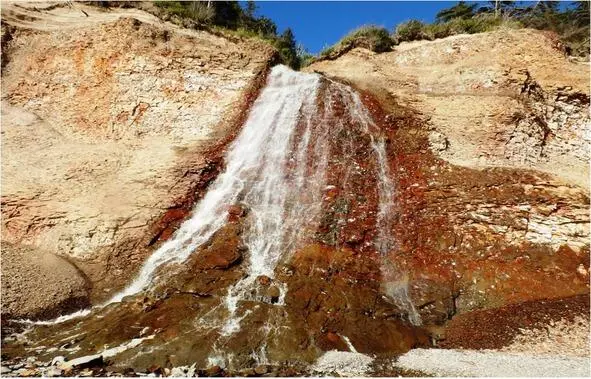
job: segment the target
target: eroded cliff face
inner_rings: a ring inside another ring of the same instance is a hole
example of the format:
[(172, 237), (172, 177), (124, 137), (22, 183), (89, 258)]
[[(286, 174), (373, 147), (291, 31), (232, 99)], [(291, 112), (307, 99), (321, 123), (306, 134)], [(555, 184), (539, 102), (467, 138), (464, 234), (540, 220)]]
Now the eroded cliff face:
[(357, 49), (335, 60), (315, 63), (307, 69), (348, 80), (361, 89), (380, 91), (383, 97), (392, 97), (400, 104), (411, 106), (428, 125), (430, 146), (436, 155), (455, 165), (475, 168), (498, 167), (514, 167), (548, 172), (568, 183), (585, 187), (589, 185), (588, 152), (586, 148), (589, 142), (588, 82), (589, 64), (569, 60), (561, 50), (559, 43), (551, 34), (527, 29), (455, 36), (435, 41), (420, 41), (402, 44), (389, 53), (375, 54), (363, 49)]
[(397, 169), (399, 218), (395, 233), (400, 242), (399, 261), (406, 263), (413, 300), (426, 321), (441, 324), (454, 314), (529, 300), (566, 297), (578, 294), (588, 294), (589, 244), (589, 113), (588, 64), (570, 62), (550, 35), (530, 30), (515, 30), (472, 35), (462, 35), (440, 40), (402, 44), (389, 53), (377, 54), (358, 48), (335, 60), (314, 63), (307, 69), (347, 82), (376, 96), (385, 112), (381, 117), (393, 125), (389, 147), (391, 165)]
[[(49, 364), (57, 353), (67, 357), (63, 372), (71, 374), (88, 363), (75, 363), (93, 356), (111, 369), (160, 372), (184, 365), (183, 375), (211, 365), (218, 368), (199, 374), (221, 375), (220, 366), (246, 376), (260, 363), (310, 362), (329, 349), (391, 356), (438, 340), (451, 317), (448, 344), (458, 347), (475, 336), (479, 320), (495, 320), (495, 308), (506, 306), (504, 313), (533, 308), (546, 317), (534, 300), (589, 295), (589, 198), (586, 178), (588, 122), (587, 66), (569, 62), (545, 35), (530, 31), (498, 32), (401, 45), (394, 52), (378, 55), (357, 49), (335, 60), (315, 63), (308, 70), (322, 72), (326, 77), (298, 74), (279, 68), (277, 83), (267, 81), (268, 94), (251, 124), (277, 134), (251, 156), (243, 148), (229, 185), (216, 185), (222, 171), (225, 148), (246, 124), (246, 112), (263, 81), (273, 50), (253, 42), (233, 42), (204, 33), (180, 30), (132, 10), (134, 19), (120, 18), (89, 7), (82, 7), (96, 23), (84, 24), (63, 7), (35, 11), (12, 7), (5, 18), (11, 23), (7, 65), (3, 69), (2, 237), (12, 244), (3, 246), (3, 258), (56, 253), (70, 258), (82, 272), (61, 310), (83, 306), (88, 292), (94, 305), (127, 282), (150, 254), (188, 252), (181, 261), (170, 260), (151, 271), (145, 286), (108, 305), (61, 323), (37, 326), (27, 332), (28, 342), (19, 334), (4, 334), (3, 351), (9, 359), (31, 355)], [(186, 239), (172, 235), (207, 189), (217, 191), (210, 203), (215, 230), (186, 227)], [(298, 235), (292, 247), (274, 243), (273, 234), (284, 227)], [(33, 290), (50, 292), (63, 285), (59, 275), (49, 288), (37, 274)], [(3, 264), (3, 278), (17, 278), (30, 268)], [(273, 260), (267, 271), (253, 270), (253, 255), (264, 250), (262, 266)], [(53, 30), (30, 30), (45, 16)], [(18, 282), (3, 280), (3, 291), (16, 291)], [(259, 235), (269, 249), (251, 247)], [(29, 311), (24, 315), (51, 316), (52, 312)], [(413, 310), (418, 311), (422, 324), (411, 322)], [(491, 345), (496, 348), (512, 341), (510, 336)], [(13, 323), (6, 330), (20, 332), (23, 324)], [(167, 239), (175, 249), (159, 249)], [(339, 82), (351, 83), (358, 93)], [(76, 277), (71, 265), (66, 273)]]
[[(203, 32), (181, 29), (138, 10), (111, 9), (107, 10), (75, 4), (2, 4), (3, 58), (2, 81), (2, 240), (45, 253), (58, 254), (74, 261), (86, 276), (91, 298), (102, 298), (126, 282), (157, 242), (171, 234), (173, 224), (184, 218), (201, 191), (219, 170), (223, 148), (231, 139), (261, 84), (275, 51), (265, 43), (253, 41), (234, 42)], [(3, 291), (9, 292), (19, 285), (10, 286), (14, 274), (8, 265), (3, 265)], [(34, 316), (27, 306), (23, 309), (3, 307), (15, 316)], [(3, 259), (17, 259), (8, 249), (3, 249)], [(40, 282), (38, 291), (46, 291)]]

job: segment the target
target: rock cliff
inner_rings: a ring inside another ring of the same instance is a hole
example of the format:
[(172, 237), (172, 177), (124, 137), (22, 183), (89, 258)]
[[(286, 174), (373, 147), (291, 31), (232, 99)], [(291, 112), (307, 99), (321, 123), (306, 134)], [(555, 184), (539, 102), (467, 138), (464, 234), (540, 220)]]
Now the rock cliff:
[[(224, 144), (230, 140), (262, 81), (275, 52), (266, 44), (252, 40), (235, 42), (209, 33), (178, 28), (141, 11), (132, 9), (101, 9), (82, 5), (15, 3), (2, 6), (3, 59), (2, 80), (2, 240), (41, 252), (59, 255), (75, 262), (88, 279), (92, 298), (101, 298), (125, 283), (154, 245), (173, 230), (167, 226), (185, 217), (200, 189), (215, 175)], [(17, 279), (8, 264), (3, 266), (3, 285)], [(33, 316), (25, 306), (16, 316)], [(13, 312), (17, 308), (2, 307)]]
[[(588, 305), (589, 283), (589, 65), (569, 60), (551, 35), (530, 30), (502, 31), (401, 44), (391, 52), (379, 54), (356, 48), (336, 59), (316, 62), (305, 70), (321, 73), (311, 115), (301, 105), (287, 118), (284, 104), (258, 118), (259, 124), (293, 123), (294, 134), (314, 147), (310, 157), (281, 150), (276, 156), (289, 162), (272, 173), (283, 181), (302, 179), (316, 183), (284, 203), (314, 202), (315, 216), (296, 230), (298, 245), (285, 256), (270, 252), (279, 262), (265, 275), (250, 275), (249, 288), (232, 297), (231, 287), (249, 277), (247, 243), (252, 205), (274, 191), (269, 184), (263, 192), (237, 193), (235, 204), (221, 204), (215, 215), (221, 226), (196, 246), (190, 238), (177, 245), (190, 252), (188, 260), (157, 267), (150, 291), (133, 293), (84, 317), (30, 329), (27, 342), (19, 338), (22, 325), (14, 322), (5, 329), (18, 332), (3, 338), (3, 351), (10, 359), (34, 354), (40, 362), (51, 362), (57, 351), (67, 357), (63, 372), (71, 375), (94, 359), (113, 358), (111, 367), (161, 373), (182, 367), (185, 373), (210, 366), (202, 375), (223, 375), (220, 365), (233, 370), (254, 366), (266, 374), (268, 362), (312, 362), (323, 352), (335, 350), (392, 356), (417, 346), (523, 348), (514, 331), (528, 321), (534, 326), (550, 320), (572, 322)], [(99, 302), (130, 281), (140, 264), (171, 236), (224, 167), (224, 152), (241, 127), (276, 55), (265, 43), (182, 29), (134, 9), (103, 10), (78, 4), (2, 4), (2, 132), (2, 270), (3, 316), (44, 318)], [(271, 169), (257, 161), (236, 174), (243, 186)], [(281, 86), (267, 88), (287, 98), (307, 80), (292, 73)], [(409, 323), (411, 310), (418, 312), (422, 323)], [(380, 224), (385, 208), (389, 222)], [(492, 326), (484, 332), (479, 327), (483, 322)], [(239, 328), (225, 334), (227, 325)]]
[(588, 293), (589, 245), (589, 65), (568, 59), (552, 35), (528, 29), (455, 36), (439, 40), (402, 43), (389, 53), (377, 54), (357, 48), (337, 59), (315, 62), (308, 69), (351, 84), (363, 91), (375, 95), (385, 112), (383, 119), (393, 123), (395, 130), (390, 139), (391, 164), (398, 168), (399, 212), (397, 235), (400, 241), (399, 259), (406, 262), (413, 299), (425, 319), (441, 323), (454, 314), (528, 300), (562, 297)]

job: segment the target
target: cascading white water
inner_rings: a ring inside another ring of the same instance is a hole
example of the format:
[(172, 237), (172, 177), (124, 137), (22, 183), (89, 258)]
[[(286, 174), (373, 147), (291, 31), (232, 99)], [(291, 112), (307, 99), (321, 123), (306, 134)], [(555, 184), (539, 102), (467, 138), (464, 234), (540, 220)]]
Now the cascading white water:
[(262, 275), (273, 276), (273, 270), (280, 256), (278, 252), (287, 231), (283, 226), (285, 204), (288, 189), (285, 182), (283, 169), (290, 151), (289, 143), (300, 117), (301, 108), (313, 106), (321, 76), (313, 74), (301, 75), (283, 66), (276, 66), (272, 70), (266, 86), (254, 104), (251, 112), (240, 134), (232, 144), (226, 158), (226, 169), (215, 181), (204, 197), (195, 208), (190, 219), (183, 223), (172, 239), (163, 244), (147, 261), (132, 284), (109, 301), (119, 302), (123, 297), (134, 294), (146, 288), (154, 278), (155, 271), (164, 264), (183, 261), (199, 246), (206, 242), (226, 223), (228, 207), (238, 202), (241, 195), (241, 202), (248, 206), (252, 221), (244, 242), (250, 251), (249, 273), (253, 276)]
[[(351, 167), (347, 167), (342, 183), (329, 183), (326, 176), (329, 163), (336, 153), (327, 148), (337, 140), (342, 145), (337, 153), (343, 155), (351, 154), (355, 141), (350, 137), (352, 128), (370, 138), (376, 167), (379, 204), (376, 222), (377, 233), (376, 248), (382, 255), (394, 248), (391, 217), (395, 213), (394, 188), (387, 162), (384, 139), (375, 139), (372, 133), (377, 128), (357, 93), (343, 84), (324, 80), (327, 89), (321, 93), (322, 82), (321, 75), (295, 72), (284, 66), (277, 66), (272, 69), (265, 86), (255, 103), (241, 132), (228, 149), (225, 171), (214, 181), (202, 200), (195, 207), (190, 218), (182, 224), (175, 234), (149, 257), (133, 282), (103, 305), (121, 301), (125, 297), (147, 289), (157, 279), (161, 268), (170, 263), (182, 263), (200, 246), (207, 242), (227, 221), (229, 207), (238, 203), (247, 209), (247, 217), (242, 238), (248, 252), (246, 275), (229, 289), (224, 303), (229, 313), (221, 328), (221, 335), (230, 335), (239, 329), (241, 320), (249, 315), (250, 310), (237, 315), (239, 302), (245, 300), (259, 300), (252, 290), (261, 274), (274, 279), (274, 271), (280, 261), (289, 259), (308, 229), (321, 212), (325, 188), (337, 186), (345, 188)], [(396, 290), (389, 295), (406, 297), (402, 303), (409, 313), (412, 323), (421, 322), (405, 291)], [(278, 304), (282, 304), (287, 286), (277, 283), (282, 292)], [(335, 108), (339, 103), (343, 108), (338, 117)], [(73, 315), (63, 317), (60, 322), (77, 316)], [(88, 310), (78, 314), (87, 315)]]

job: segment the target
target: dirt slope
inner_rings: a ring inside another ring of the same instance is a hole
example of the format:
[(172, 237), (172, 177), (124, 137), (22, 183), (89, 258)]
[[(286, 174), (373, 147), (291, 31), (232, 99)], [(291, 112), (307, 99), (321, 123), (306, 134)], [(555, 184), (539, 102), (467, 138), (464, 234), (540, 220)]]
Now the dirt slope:
[[(230, 139), (235, 127), (261, 81), (274, 50), (265, 44), (253, 41), (235, 42), (203, 32), (185, 30), (160, 21), (148, 13), (133, 9), (100, 9), (79, 4), (54, 6), (50, 3), (2, 3), (3, 52), (2, 91), (2, 240), (45, 253), (57, 254), (74, 261), (88, 277), (93, 297), (103, 297), (124, 283), (161, 237), (170, 233), (168, 225), (184, 217), (198, 192), (214, 174), (224, 143)], [(4, 281), (18, 280), (8, 265), (2, 265)]]

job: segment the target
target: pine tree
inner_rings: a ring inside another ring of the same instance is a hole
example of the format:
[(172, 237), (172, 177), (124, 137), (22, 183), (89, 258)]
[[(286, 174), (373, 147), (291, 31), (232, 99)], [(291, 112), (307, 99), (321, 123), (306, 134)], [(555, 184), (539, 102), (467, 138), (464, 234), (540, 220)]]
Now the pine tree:
[(293, 33), (291, 29), (287, 28), (279, 37), (276, 42), (276, 46), (285, 64), (295, 69), (299, 68), (299, 61), (297, 55), (297, 48), (295, 38)]
[(449, 21), (456, 18), (468, 19), (474, 16), (474, 11), (478, 4), (476, 3), (468, 4), (464, 1), (460, 1), (460, 2), (452, 7), (444, 9), (436, 14), (436, 22), (440, 23)]
[(590, 23), (590, 2), (587, 0), (583, 0), (581, 1), (575, 1), (576, 5), (572, 14), (575, 23), (579, 26), (584, 27), (588, 27)]
[(255, 13), (257, 9), (257, 6), (254, 0), (248, 0), (246, 4), (246, 8), (245, 11), (248, 18), (254, 19), (255, 17)]

